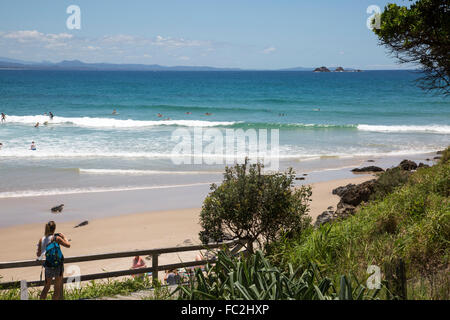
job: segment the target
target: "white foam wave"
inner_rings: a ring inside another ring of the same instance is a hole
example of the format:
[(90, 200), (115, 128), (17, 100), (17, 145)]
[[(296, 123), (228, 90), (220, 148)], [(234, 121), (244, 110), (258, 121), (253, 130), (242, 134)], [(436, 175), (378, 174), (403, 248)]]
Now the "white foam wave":
[(139, 128), (159, 126), (174, 126), (197, 127), (204, 127), (227, 126), (233, 125), (236, 122), (222, 121), (185, 120), (151, 120), (147, 121), (141, 120), (104, 118), (78, 117), (62, 117), (56, 116), (50, 120), (49, 116), (41, 115), (17, 116), (12, 115), (7, 117), (7, 123), (14, 123), (32, 125), (36, 124), (38, 122), (43, 126), (46, 122), (50, 125), (72, 125), (81, 127), (98, 128)]
[(153, 170), (145, 170), (123, 169), (86, 169), (80, 168), (78, 170), (80, 174), (108, 175), (149, 175), (166, 174), (170, 174), (177, 175), (175, 174), (188, 175), (208, 174), (223, 173), (220, 171), (175, 171)]
[(360, 124), (357, 126), (358, 130), (366, 131), (379, 132), (420, 132), (427, 133), (425, 132), (433, 133), (446, 134), (450, 134), (450, 125), (425, 125), (421, 126), (417, 125), (374, 125)]
[(192, 187), (206, 185), (210, 185), (211, 183), (198, 183), (184, 184), (174, 185), (152, 186), (136, 186), (101, 188), (91, 187), (93, 188), (78, 188), (56, 189), (29, 190), (25, 190), (6, 192), (0, 192), (0, 199), (11, 198), (34, 197), (46, 196), (65, 195), (75, 194), (96, 193), (112, 192), (129, 191), (147, 190), (162, 189), (179, 188), (186, 187)]

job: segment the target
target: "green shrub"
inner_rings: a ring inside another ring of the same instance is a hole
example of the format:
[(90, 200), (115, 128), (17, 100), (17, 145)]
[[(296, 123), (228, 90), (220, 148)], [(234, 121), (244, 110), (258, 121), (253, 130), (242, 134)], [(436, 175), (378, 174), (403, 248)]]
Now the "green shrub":
[(311, 187), (292, 188), (295, 175), (291, 168), (285, 173), (263, 174), (263, 165), (259, 163), (251, 165), (246, 162), (231, 168), (227, 167), (224, 176), (224, 182), (219, 186), (214, 184), (210, 187), (212, 191), (204, 201), (200, 217), (201, 228), (200, 238), (204, 243), (226, 239), (246, 239), (253, 243), (259, 244), (260, 248), (290, 233), (300, 233), (309, 225), (311, 220), (308, 216)]

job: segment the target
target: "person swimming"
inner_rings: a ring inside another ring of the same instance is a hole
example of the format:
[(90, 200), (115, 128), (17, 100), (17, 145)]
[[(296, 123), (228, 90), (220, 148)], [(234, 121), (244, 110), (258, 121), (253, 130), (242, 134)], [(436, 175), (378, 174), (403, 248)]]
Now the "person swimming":
[(39, 127), (39, 122), (37, 122), (34, 126), (35, 128)]
[(213, 114), (208, 112), (204, 114), (207, 116), (209, 116)]
[(36, 146), (34, 141), (32, 141), (32, 143), (30, 147), (30, 150), (36, 150)]
[(158, 113), (157, 116), (161, 118), (162, 117), (164, 116), (160, 113)]
[(118, 114), (117, 113), (116, 109), (114, 109), (112, 113), (114, 115)]

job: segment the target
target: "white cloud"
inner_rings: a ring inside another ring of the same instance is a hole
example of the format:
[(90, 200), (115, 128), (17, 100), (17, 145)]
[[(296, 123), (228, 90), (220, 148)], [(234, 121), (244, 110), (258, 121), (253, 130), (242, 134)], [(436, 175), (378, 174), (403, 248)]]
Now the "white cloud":
[(272, 46), (271, 47), (265, 48), (262, 52), (265, 54), (269, 54), (276, 51), (276, 48)]

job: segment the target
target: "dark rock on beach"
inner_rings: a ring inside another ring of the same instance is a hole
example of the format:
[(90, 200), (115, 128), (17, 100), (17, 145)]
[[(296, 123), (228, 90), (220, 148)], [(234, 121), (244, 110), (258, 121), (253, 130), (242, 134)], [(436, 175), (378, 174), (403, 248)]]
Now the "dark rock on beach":
[(369, 200), (370, 195), (374, 192), (375, 187), (376, 179), (374, 179), (362, 183), (357, 185), (353, 184), (347, 184), (349, 185), (339, 187), (332, 190), (332, 194), (338, 195), (341, 199), (337, 206), (336, 215), (339, 216), (346, 216), (350, 215), (354, 213), (358, 205)]
[(61, 204), (61, 205), (53, 207), (52, 209), (51, 207), (51, 212), (55, 213), (57, 212), (61, 213), (59, 212), (62, 212), (64, 205), (65, 204)]
[(317, 217), (314, 226), (317, 227), (323, 224), (333, 221), (336, 217), (336, 216), (333, 211), (329, 210), (328, 210), (326, 211), (325, 211)]
[(375, 162), (375, 160), (367, 160), (367, 162)]
[(420, 162), (418, 166), (418, 168), (426, 167), (430, 167), (430, 166), (421, 162)]
[(362, 183), (357, 185), (349, 186), (345, 191), (341, 193), (341, 202), (352, 205), (352, 206), (356, 206), (360, 204), (369, 200), (370, 195), (374, 192), (375, 184), (376, 180), (374, 179)]
[(303, 177), (296, 177), (295, 180), (305, 180), (305, 178)]
[(73, 228), (77, 228), (83, 226), (88, 225), (88, 221), (84, 221), (80, 223)]
[(369, 167), (357, 168), (350, 170), (353, 172), (358, 172), (356, 173), (363, 172), (382, 172), (385, 170), (381, 168), (376, 166), (367, 166)]
[(417, 168), (417, 164), (413, 161), (404, 159), (401, 163), (400, 161), (399, 167), (400, 167), (404, 170), (409, 171), (418, 169)]

